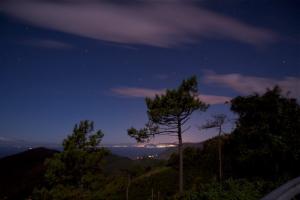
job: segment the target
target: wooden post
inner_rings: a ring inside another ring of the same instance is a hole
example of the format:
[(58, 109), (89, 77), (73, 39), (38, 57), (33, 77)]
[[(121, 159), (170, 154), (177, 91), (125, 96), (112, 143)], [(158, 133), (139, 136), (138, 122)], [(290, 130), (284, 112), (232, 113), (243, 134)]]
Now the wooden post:
[(129, 189), (131, 181), (130, 173), (129, 175), (128, 173), (128, 183), (126, 189), (126, 200), (129, 200)]
[(154, 200), (154, 191), (152, 187), (152, 198), (150, 199)]

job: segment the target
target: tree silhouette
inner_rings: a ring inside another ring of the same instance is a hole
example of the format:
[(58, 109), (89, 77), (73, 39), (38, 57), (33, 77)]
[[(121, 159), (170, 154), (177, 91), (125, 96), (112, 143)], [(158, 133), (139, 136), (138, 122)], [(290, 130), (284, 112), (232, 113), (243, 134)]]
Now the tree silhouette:
[(205, 111), (208, 107), (208, 105), (199, 100), (198, 95), (197, 80), (195, 76), (194, 76), (186, 80), (183, 80), (180, 86), (176, 89), (166, 90), (166, 93), (162, 95), (156, 95), (154, 99), (146, 98), (147, 112), (149, 120), (145, 127), (139, 130), (132, 127), (128, 130), (128, 135), (134, 138), (139, 142), (143, 142), (147, 141), (156, 135), (161, 135), (176, 136), (178, 139), (179, 169), (179, 193), (182, 194), (183, 192), (183, 154), (182, 149), (183, 143), (182, 138), (182, 134), (187, 131), (190, 127), (184, 127), (190, 119), (192, 113), (197, 110), (201, 111)]
[(49, 199), (95, 199), (98, 191), (102, 184), (103, 184), (104, 178), (102, 171), (103, 161), (103, 157), (108, 154), (107, 150), (98, 147), (104, 135), (101, 130), (94, 132), (93, 122), (85, 120), (75, 125), (73, 133), (66, 138), (63, 142), (63, 151), (57, 154), (52, 158), (46, 161), (47, 170), (45, 176), (48, 186), (40, 191), (40, 195), (49, 197)]
[(222, 146), (221, 135), (224, 134), (223, 127), (228, 121), (227, 116), (224, 114), (215, 114), (217, 115), (213, 115), (211, 120), (208, 120), (205, 124), (198, 128), (201, 130), (204, 129), (213, 129), (211, 128), (217, 129), (218, 133), (218, 151), (219, 169), (219, 180), (221, 183), (222, 179)]
[(234, 98), (231, 102), (231, 110), (239, 117), (236, 123), (236, 127), (232, 134), (235, 149), (234, 152), (236, 160), (234, 163), (239, 164), (235, 167), (236, 173), (240, 172), (240, 176), (247, 174), (249, 176), (256, 176), (273, 178), (278, 176), (283, 173), (292, 177), (299, 174), (300, 162), (300, 105), (296, 99), (283, 95), (280, 88), (278, 86), (268, 89), (263, 95), (255, 94), (247, 96), (241, 96)]

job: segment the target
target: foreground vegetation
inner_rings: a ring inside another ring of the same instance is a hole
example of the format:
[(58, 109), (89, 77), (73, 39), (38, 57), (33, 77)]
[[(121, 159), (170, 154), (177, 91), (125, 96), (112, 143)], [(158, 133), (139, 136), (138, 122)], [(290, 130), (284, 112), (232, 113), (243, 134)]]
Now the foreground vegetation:
[[(98, 147), (104, 135), (101, 130), (95, 132), (91, 121), (83, 121), (75, 127), (73, 133), (63, 141), (64, 150), (56, 154), (45, 162), (46, 171), (44, 175), (44, 180), (36, 184), (32, 195), (32, 199), (91, 199), (115, 200), (126, 199), (134, 200), (155, 199), (163, 200), (174, 199), (199, 200), (252, 200), (259, 199), (288, 180), (300, 175), (300, 106), (296, 99), (290, 98), (282, 94), (280, 88), (276, 87), (268, 90), (262, 95), (257, 94), (236, 97), (230, 102), (231, 110), (237, 115), (236, 125), (232, 133), (220, 135), (205, 142), (201, 148), (186, 147), (182, 152), (182, 162), (179, 155), (175, 153), (166, 161), (150, 160), (134, 161), (127, 159), (113, 156), (106, 150)], [(183, 192), (178, 191), (178, 186), (181, 180), (177, 178), (181, 168), (183, 172)]]

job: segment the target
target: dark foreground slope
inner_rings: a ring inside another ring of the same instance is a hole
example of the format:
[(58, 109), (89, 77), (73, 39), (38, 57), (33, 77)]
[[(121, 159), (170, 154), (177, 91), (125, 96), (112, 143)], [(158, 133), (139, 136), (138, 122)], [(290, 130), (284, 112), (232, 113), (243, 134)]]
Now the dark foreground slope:
[(35, 148), (37, 149), (27, 150), (27, 151), (10, 156), (0, 159), (0, 199), (5, 199), (5, 197), (8, 199), (23, 199), (31, 194), (34, 187), (42, 182), (45, 170), (44, 161), (58, 151), (42, 148)]
[[(59, 152), (59, 151), (42, 148), (38, 148), (29, 150), (0, 159), (0, 200), (5, 199), (17, 200), (20, 199), (25, 199), (31, 196), (34, 188), (38, 188), (43, 185), (45, 170), (46, 172), (45, 160), (52, 157), (54, 154)], [(108, 154), (104, 159), (104, 174), (107, 179), (107, 181), (116, 179), (121, 180), (125, 175), (125, 183), (126, 185), (127, 171), (139, 175), (140, 175), (157, 167), (163, 165), (163, 161), (152, 159), (134, 160), (124, 157), (112, 154)], [(112, 189), (115, 193), (114, 187), (104, 193), (109, 193)]]

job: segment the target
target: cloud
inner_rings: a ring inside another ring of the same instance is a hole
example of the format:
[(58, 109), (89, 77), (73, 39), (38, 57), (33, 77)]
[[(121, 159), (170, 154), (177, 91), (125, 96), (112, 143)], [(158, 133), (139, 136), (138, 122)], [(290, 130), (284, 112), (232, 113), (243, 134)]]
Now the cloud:
[(73, 48), (73, 46), (69, 44), (59, 41), (48, 39), (33, 39), (29, 40), (26, 40), (22, 42), (22, 44), (28, 45), (36, 47), (46, 48), (55, 49), (68, 49)]
[(229, 39), (252, 45), (260, 45), (269, 43), (277, 40), (276, 34), (269, 30), (250, 25), (236, 19), (221, 15), (217, 13), (203, 9), (189, 2), (177, 1), (141, 1), (135, 4), (115, 3), (109, 3), (109, 1), (92, 0), (88, 1), (84, 0), (78, 0), (74, 1), (66, 0), (55, 1), (43, 0), (4, 0), (1, 5), (0, 12), (19, 19), (36, 26), (99, 40), (127, 44), (138, 44), (165, 47), (169, 47), (194, 42), (201, 38), (222, 38)]
[[(145, 88), (127, 87), (121, 87), (119, 88), (114, 88), (113, 87), (112, 92), (118, 95), (128, 97), (143, 98), (148, 97), (152, 98), (156, 96), (154, 95), (161, 95), (165, 93), (165, 89), (158, 90)], [(211, 104), (222, 104), (228, 101), (232, 98), (224, 96), (207, 95), (203, 94), (204, 95), (199, 95), (198, 98), (206, 103)]]
[(10, 141), (12, 140), (5, 137), (0, 136), (0, 142), (2, 141), (6, 142), (4, 141)]
[(160, 95), (165, 93), (165, 90), (159, 90), (143, 88), (129, 87), (121, 87), (119, 88), (113, 88), (112, 91), (114, 93), (122, 96), (133, 97), (139, 97), (146, 98), (144, 97), (149, 97), (151, 98), (156, 96), (154, 95)]
[(236, 73), (228, 74), (217, 74), (213, 72), (207, 72), (204, 77), (204, 83), (214, 83), (223, 86), (231, 88), (236, 91), (242, 94), (249, 94), (254, 92), (261, 93), (265, 92), (267, 88), (272, 88), (276, 85), (281, 87), (285, 93), (290, 92), (291, 97), (300, 98), (300, 77), (285, 77), (281, 80), (262, 77), (251, 76), (247, 76)]
[(230, 101), (232, 98), (227, 96), (223, 96), (211, 95), (199, 95), (199, 99), (204, 102), (210, 104), (223, 104)]

